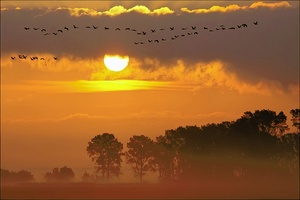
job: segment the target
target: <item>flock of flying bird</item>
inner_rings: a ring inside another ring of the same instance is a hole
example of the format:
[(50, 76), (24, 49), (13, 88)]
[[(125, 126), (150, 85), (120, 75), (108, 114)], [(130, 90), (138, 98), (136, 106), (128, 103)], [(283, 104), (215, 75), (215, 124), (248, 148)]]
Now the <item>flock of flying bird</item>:
[[(104, 26), (103, 30), (107, 31), (111, 30), (118, 31), (124, 30), (126, 31), (130, 31), (136, 33), (137, 35), (146, 36), (154, 34), (160, 31), (164, 31), (168, 30), (170, 31), (179, 30), (182, 32), (179, 34), (175, 34), (167, 40), (174, 40), (180, 37), (184, 37), (190, 35), (197, 35), (200, 30), (200, 28), (196, 26), (184, 27), (178, 28), (172, 27), (156, 29), (151, 29), (147, 31), (143, 30), (142, 31), (138, 31), (137, 29), (127, 27), (123, 28), (122, 29), (118, 27), (116, 28), (112, 28)], [(44, 36), (48, 36), (51, 35), (56, 36), (60, 34), (62, 34), (71, 30), (82, 28), (95, 30), (100, 29), (99, 26), (91, 25), (93, 26), (87, 26), (81, 27), (74, 25), (73, 24), (70, 28), (66, 26), (53, 32), (49, 32), (44, 28), (35, 27), (31, 28), (29, 27), (25, 27), (23, 28), (27, 31), (31, 30), (36, 31), (40, 31)], [(226, 27), (225, 25), (221, 25), (215, 28), (203, 27), (201, 29), (209, 32), (220, 31), (229, 30), (233, 30), (242, 28), (246, 28), (249, 26), (245, 23), (241, 24), (239, 24), (235, 26)], [(149, 43), (156, 43), (165, 42), (168, 38), (156, 38), (154, 39), (146, 38), (146, 40), (135, 41), (133, 42), (135, 45)], [(254, 21), (253, 23), (256, 27), (258, 25), (258, 21)]]
[[(31, 61), (38, 60), (47, 60), (45, 59), (49, 60), (49, 58), (41, 57), (33, 56), (31, 57), (32, 56), (29, 57)], [(19, 54), (16, 58), (16, 56), (11, 56), (11, 59), (14, 60), (18, 57), (19, 59), (23, 59), (26, 60), (28, 56), (23, 54)], [(58, 58), (57, 57), (53, 57), (53, 60), (58, 60)]]

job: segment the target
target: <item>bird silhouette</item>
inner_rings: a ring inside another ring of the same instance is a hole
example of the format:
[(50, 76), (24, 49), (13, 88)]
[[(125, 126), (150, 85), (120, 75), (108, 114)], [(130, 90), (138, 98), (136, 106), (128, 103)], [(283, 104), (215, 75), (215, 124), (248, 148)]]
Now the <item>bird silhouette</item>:
[(146, 32), (142, 31), (142, 34), (145, 35), (146, 35)]
[(39, 30), (39, 28), (33, 28), (33, 30)]
[(42, 29), (41, 32), (45, 32), (46, 30), (47, 29)]
[(194, 34), (198, 35), (198, 32), (194, 32)]
[(44, 60), (46, 59), (42, 57), (41, 59), (40, 57), (40, 60)]
[(126, 28), (124, 29), (126, 30), (130, 30), (130, 28), (128, 27)]
[(11, 57), (12, 60), (16, 59), (14, 58), (16, 57)]
[(235, 27), (231, 27), (228, 29), (235, 30)]
[(93, 24), (93, 29), (97, 29), (98, 27), (99, 26), (94, 26)]
[(209, 29), (211, 30), (208, 31), (213, 32), (214, 30)]
[(183, 37), (186, 35), (184, 34), (180, 35)]
[(177, 38), (180, 36), (178, 35), (173, 36), (176, 38)]
[(209, 28), (206, 27), (202, 27), (207, 30)]
[(54, 35), (56, 35), (58, 34), (53, 32)]
[(166, 29), (162, 28), (160, 30), (162, 31)]
[(64, 27), (64, 29), (68, 31), (70, 29), (68, 27)]
[(120, 28), (116, 28), (115, 30), (118, 31), (116, 30), (120, 30)]
[(108, 27), (104, 27), (105, 30), (109, 30), (109, 28)]
[(247, 27), (247, 24), (242, 24), (243, 27)]
[(31, 28), (27, 27), (24, 27), (25, 30), (29, 30)]
[(57, 57), (53, 57), (54, 61), (55, 60), (59, 59)]
[(59, 32), (63, 33), (63, 32), (60, 28), (58, 31), (57, 29), (57, 34)]
[(136, 29), (132, 29), (132, 31), (136, 31)]
[(155, 31), (155, 29), (151, 29), (151, 32), (154, 33)]
[(138, 42), (134, 42), (135, 45), (136, 43), (136, 45), (140, 43)]
[(159, 43), (159, 40), (155, 40), (155, 42)]
[(238, 28), (241, 28), (243, 26), (241, 25), (237, 25)]
[(90, 26), (86, 26), (86, 28), (92, 28)]
[(73, 25), (73, 27), (74, 29), (79, 28), (78, 26)]
[(148, 42), (151, 43), (152, 41), (153, 40), (149, 40), (148, 38)]
[(191, 26), (192, 30), (195, 30), (196, 28), (196, 26)]
[(186, 34), (190, 35), (193, 33), (190, 32)]
[(174, 30), (174, 27), (170, 27), (170, 30)]
[(163, 41), (166, 41), (166, 39), (164, 38), (160, 39)]
[(258, 25), (258, 21), (254, 22), (253, 21), (254, 25)]
[(49, 33), (45, 33), (44, 36), (49, 35), (51, 35)]
[(183, 28), (182, 29), (182, 30), (186, 30), (188, 28), (185, 27)]

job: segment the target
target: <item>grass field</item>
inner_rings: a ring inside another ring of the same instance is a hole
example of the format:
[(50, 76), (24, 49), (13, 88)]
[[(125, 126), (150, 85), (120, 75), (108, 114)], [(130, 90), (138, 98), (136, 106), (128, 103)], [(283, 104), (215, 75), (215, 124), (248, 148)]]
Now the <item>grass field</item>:
[(258, 199), (299, 199), (299, 181), (293, 180), (280, 180), (253, 182), (244, 182), (240, 180), (234, 182), (218, 181), (203, 181), (196, 183), (166, 183), (162, 184), (158, 183), (152, 184), (148, 183), (140, 184), (107, 184), (85, 183), (27, 183), (1, 186), (1, 199), (150, 199), (226, 199)]

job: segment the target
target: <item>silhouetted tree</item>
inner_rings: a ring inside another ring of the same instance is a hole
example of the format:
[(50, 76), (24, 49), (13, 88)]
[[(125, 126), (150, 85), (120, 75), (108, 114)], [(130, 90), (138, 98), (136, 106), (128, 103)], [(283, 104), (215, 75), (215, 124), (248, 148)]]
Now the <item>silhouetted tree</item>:
[(25, 170), (21, 170), (17, 172), (7, 170), (3, 169), (1, 169), (1, 180), (3, 183), (10, 182), (29, 182), (34, 180), (34, 179), (33, 175), (29, 172)]
[(113, 134), (105, 133), (101, 134), (103, 135), (98, 135), (91, 139), (92, 140), (88, 142), (87, 150), (86, 148), (88, 155), (93, 159), (91, 160), (95, 162), (97, 172), (101, 171), (102, 178), (104, 178), (108, 181), (112, 175), (119, 176), (120, 172), (121, 163), (122, 161), (121, 157), (123, 154), (122, 152), (123, 148), (123, 144), (117, 140)]
[(293, 123), (293, 127), (294, 125), (297, 129), (298, 134), (300, 131), (300, 109), (292, 109), (290, 112), (291, 116), (292, 114), (292, 119), (291, 119)]
[(72, 169), (65, 166), (61, 168), (55, 168), (51, 171), (53, 172), (47, 172), (44, 177), (45, 177), (46, 180), (50, 182), (55, 181), (72, 181), (70, 180), (74, 179), (75, 175)]
[(137, 136), (135, 135), (130, 138), (130, 140), (127, 144), (128, 150), (125, 154), (127, 161), (127, 163), (131, 165), (132, 168), (135, 175), (139, 177), (141, 182), (144, 175), (149, 171), (155, 171), (154, 152), (155, 148), (154, 143), (150, 138), (143, 135)]

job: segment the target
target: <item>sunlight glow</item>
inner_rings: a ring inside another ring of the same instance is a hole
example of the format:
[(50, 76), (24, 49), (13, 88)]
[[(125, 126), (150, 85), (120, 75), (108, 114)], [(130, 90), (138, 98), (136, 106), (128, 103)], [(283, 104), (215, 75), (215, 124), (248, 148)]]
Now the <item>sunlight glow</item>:
[(129, 61), (129, 57), (127, 56), (111, 55), (107, 55), (107, 53), (104, 57), (104, 63), (107, 68), (112, 71), (116, 71), (115, 72), (121, 71), (127, 67)]

